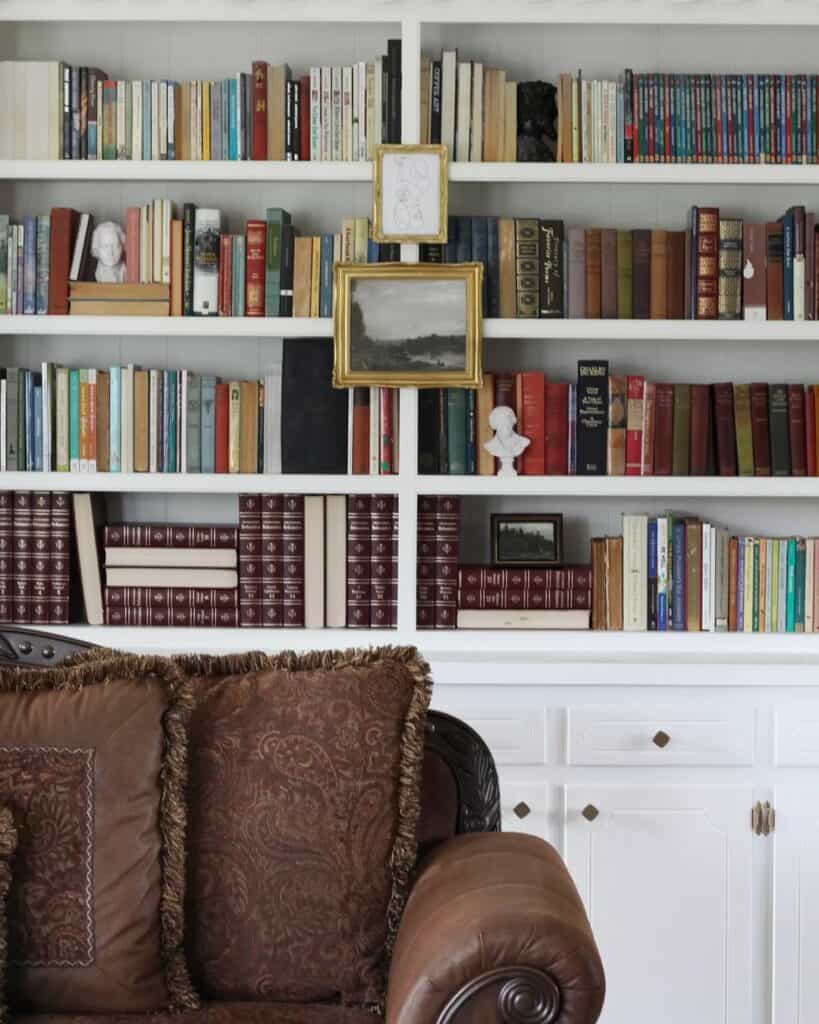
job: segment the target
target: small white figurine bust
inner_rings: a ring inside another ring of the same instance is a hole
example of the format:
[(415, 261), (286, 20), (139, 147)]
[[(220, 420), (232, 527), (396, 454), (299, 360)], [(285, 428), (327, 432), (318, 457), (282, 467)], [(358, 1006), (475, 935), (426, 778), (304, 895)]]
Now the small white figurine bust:
[(122, 283), (125, 278), (125, 262), (123, 258), (125, 239), (125, 233), (120, 225), (112, 221), (106, 221), (97, 225), (93, 232), (91, 246), (91, 254), (97, 261), (95, 276), (96, 281), (102, 283)]
[(505, 406), (498, 406), (493, 409), (489, 417), (489, 425), (495, 432), (493, 439), (484, 444), (485, 449), (501, 461), (497, 476), (516, 476), (517, 472), (514, 466), (514, 460), (530, 445), (530, 439), (516, 433), (514, 429), (517, 423), (517, 416), (512, 408)]

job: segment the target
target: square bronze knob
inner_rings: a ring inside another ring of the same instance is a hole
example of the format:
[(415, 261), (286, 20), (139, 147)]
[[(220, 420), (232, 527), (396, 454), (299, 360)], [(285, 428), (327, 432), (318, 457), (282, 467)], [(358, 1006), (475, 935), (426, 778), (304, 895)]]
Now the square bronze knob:
[(670, 743), (671, 737), (664, 730), (659, 730), (653, 737), (653, 742), (658, 748), (663, 749)]
[(531, 809), (525, 801), (520, 801), (513, 809), (514, 814), (521, 820), (528, 816), (531, 812)]
[(590, 822), (594, 821), (599, 814), (598, 810), (593, 804), (588, 804), (583, 809), (581, 813), (586, 820)]

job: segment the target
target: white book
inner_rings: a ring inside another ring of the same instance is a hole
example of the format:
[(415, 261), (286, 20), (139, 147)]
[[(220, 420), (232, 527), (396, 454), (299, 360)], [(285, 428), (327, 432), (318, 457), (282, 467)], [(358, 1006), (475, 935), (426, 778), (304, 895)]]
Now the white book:
[(669, 521), (667, 516), (660, 516), (657, 520), (657, 615), (659, 631), (663, 623), (662, 631), (666, 631), (670, 627), (668, 612), (669, 605), (668, 598), (668, 555)]
[(374, 147), (383, 142), (383, 125), (381, 116), (383, 101), (383, 58), (377, 57), (373, 64), (373, 148), (369, 153), (372, 160)]
[(128, 158), (128, 154), (126, 146), (126, 89), (129, 85), (124, 79), (116, 82), (116, 120), (117, 142), (116, 151), (118, 160), (123, 160)]
[(711, 591), (709, 609), (709, 631), (716, 631), (716, 589), (717, 585), (716, 570), (716, 556), (718, 540), (717, 535), (717, 528), (711, 524), (710, 529), (710, 558), (709, 563), (710, 569)]
[[(7, 381), (4, 377), (0, 382), (0, 471), (5, 472), (7, 469)], [(2, 85), (2, 80), (0, 77), (0, 85)]]
[(458, 62), (457, 99), (456, 122), (455, 157), (456, 161), (468, 161), (470, 157), (471, 100), (472, 62)]
[(105, 548), (105, 567), (178, 568), (199, 568), (230, 569), (237, 567), (238, 553), (236, 548), (213, 549), (197, 548), (170, 548), (127, 546), (111, 546)]
[(814, 631), (814, 573), (815, 551), (815, 539), (809, 537), (806, 541), (805, 582), (805, 617), (804, 632), (809, 633)]
[(0, 124), (6, 126), (6, 131), (0, 131), (0, 159), (15, 159), (16, 155), (13, 148), (14, 138), (14, 128), (16, 120), (16, 104), (14, 88), (15, 77), (14, 72), (14, 61), (0, 61)]
[(53, 160), (62, 159), (62, 117), (61, 84), (62, 70), (60, 62), (51, 60), (48, 64), (47, 102), (48, 138), (48, 159)]
[(181, 421), (179, 421), (179, 452), (178, 471), (182, 473), (187, 473), (187, 418), (188, 396), (188, 371), (184, 368), (180, 374), (178, 390), (179, 391), (181, 412)]
[(282, 473), (282, 444), (281, 421), (282, 397), (283, 338), (272, 338), (267, 341), (266, 351), (269, 355), (269, 363), (265, 376), (265, 428), (264, 451), (265, 473), (276, 475)]
[(341, 160), (343, 151), (343, 113), (342, 106), (343, 84), (343, 75), (341, 66), (334, 66), (331, 70), (331, 101), (332, 107), (331, 130), (331, 160)]
[(151, 267), (151, 281), (155, 283), (162, 283), (163, 225), (164, 227), (163, 200), (156, 197), (152, 202), (151, 220), (153, 225)]
[(167, 147), (168, 129), (167, 116), (168, 98), (167, 81), (159, 81), (158, 86), (159, 120), (158, 137), (159, 159), (167, 159)]
[(380, 391), (380, 387), (370, 387), (369, 427), (369, 459), (370, 475), (379, 475), (379, 461)]
[(322, 629), (325, 624), (325, 522), (324, 497), (319, 495), (305, 495), (304, 500), (304, 562), (305, 584), (304, 599), (305, 629)]
[(457, 615), (457, 629), (537, 629), (560, 630), (584, 630), (590, 628), (590, 612), (583, 610), (551, 610), (511, 611), (493, 609), (489, 610), (458, 610)]
[(311, 160), (325, 159), (322, 152), (321, 139), (321, 67), (310, 67), (310, 156)]
[(143, 120), (142, 97), (142, 81), (135, 81), (131, 83), (132, 95), (132, 144), (131, 159), (136, 160), (143, 160)]
[(238, 587), (238, 574), (236, 570), (230, 569), (195, 568), (160, 568), (114, 567), (106, 570), (107, 586), (168, 587), (179, 587), (232, 589)]
[(101, 625), (103, 621), (103, 608), (102, 583), (97, 535), (100, 520), (104, 513), (104, 505), (99, 496), (83, 493), (74, 493), (72, 497), (74, 518), (74, 532), (86, 620), (89, 625)]
[(171, 266), (171, 222), (173, 215), (173, 204), (171, 200), (167, 199), (161, 200), (162, 214), (161, 257), (161, 282), (170, 286)]
[(332, 102), (332, 68), (324, 65), (320, 70), (321, 105), (320, 160), (332, 160), (332, 119), (333, 115)]
[(120, 460), (122, 473), (133, 473), (134, 459), (133, 443), (134, 415), (134, 364), (132, 363), (121, 368), (121, 420), (120, 424), (121, 442)]
[(221, 212), (216, 209), (197, 207), (195, 214), (194, 241), (193, 298), (193, 311), (195, 315), (218, 315), (218, 249), (221, 224)]
[(159, 143), (160, 133), (160, 116), (159, 83), (156, 79), (151, 82), (151, 159), (156, 160), (160, 159), (160, 147)]
[[(177, 87), (176, 83), (169, 82), (167, 85), (167, 120), (166, 143), (166, 159), (171, 144), (173, 144), (175, 151), (176, 141), (176, 107)], [(228, 117), (227, 110), (223, 112), (223, 117)], [(175, 152), (175, 159), (180, 159), (179, 154)], [(227, 154), (223, 154), (223, 158), (227, 158)]]
[(617, 162), (618, 121), (618, 117), (617, 113), (618, 105), (617, 98), (618, 88), (616, 80), (609, 83), (609, 110), (608, 114), (609, 132), (608, 162), (614, 163)]
[(622, 518), (623, 536), (623, 630), (628, 631), (645, 631), (647, 627), (647, 532), (648, 516), (644, 514), (624, 514)]
[(368, 113), (368, 107), (367, 102), (369, 85), (368, 80), (368, 63), (363, 61), (358, 63), (358, 151), (354, 158), (360, 161), (367, 160), (368, 136), (370, 126), (367, 119)]
[(366, 78), (365, 82), (366, 94), (366, 147), (363, 159), (372, 161), (374, 154), (375, 124), (375, 62), (368, 62), (366, 66)]
[(798, 255), (794, 255), (793, 260), (793, 320), (798, 321), (805, 320), (805, 256), (803, 252)]
[[(83, 254), (87, 247), (87, 240), (88, 234), (91, 228), (91, 215), (88, 213), (81, 213), (80, 215), (77, 233), (72, 254), (72, 260), (69, 275), (70, 281), (78, 281), (81, 270)], [(19, 225), (18, 231), (22, 236), (23, 226)]]
[(158, 406), (160, 371), (156, 369), (151, 369), (149, 377), (149, 471), (155, 474), (158, 470), (158, 434), (159, 412)]
[(711, 525), (703, 522), (701, 529), (701, 617), (700, 627), (702, 631), (711, 631), (711, 624), (712, 567), (711, 562)]
[(69, 373), (67, 367), (58, 367), (56, 371), (56, 425), (56, 461), (55, 470), (62, 472), (69, 472)]
[(96, 444), (96, 437), (99, 426), (96, 419), (96, 402), (97, 370), (89, 367), (88, 372), (89, 414), (89, 422), (94, 424), (93, 430), (88, 431), (90, 435), (89, 439), (92, 443), (89, 448), (87, 464), (87, 471), (93, 473), (97, 473)]
[(346, 628), (346, 537), (347, 521), (346, 508), (347, 500), (345, 495), (328, 495), (325, 500), (325, 624), (327, 628)]
[(359, 141), (359, 67), (357, 63), (351, 67), (351, 99), (350, 103), (351, 119), (351, 140), (350, 151), (348, 159), (354, 161), (358, 159)]
[(441, 143), (447, 147), (449, 161), (455, 159), (456, 117), (457, 85), (457, 50), (446, 50), (442, 52), (441, 95)]
[(470, 152), (469, 160), (474, 161), (481, 161), (483, 156), (483, 91), (484, 87), (483, 64), (475, 61), (472, 66), (472, 83), (471, 90), (472, 98), (471, 121)]
[(353, 98), (353, 67), (346, 66), (341, 69), (341, 112), (342, 116), (341, 127), (341, 146), (340, 159), (344, 161), (351, 160), (353, 140), (352, 108)]

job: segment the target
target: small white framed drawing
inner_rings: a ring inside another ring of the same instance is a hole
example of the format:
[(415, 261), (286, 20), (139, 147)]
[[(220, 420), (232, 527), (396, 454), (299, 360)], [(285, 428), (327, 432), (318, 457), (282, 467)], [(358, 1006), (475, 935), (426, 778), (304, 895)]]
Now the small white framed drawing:
[(380, 243), (420, 242), (443, 243), (447, 241), (448, 162), (446, 146), (437, 145), (378, 145), (375, 150), (373, 172), (373, 240)]

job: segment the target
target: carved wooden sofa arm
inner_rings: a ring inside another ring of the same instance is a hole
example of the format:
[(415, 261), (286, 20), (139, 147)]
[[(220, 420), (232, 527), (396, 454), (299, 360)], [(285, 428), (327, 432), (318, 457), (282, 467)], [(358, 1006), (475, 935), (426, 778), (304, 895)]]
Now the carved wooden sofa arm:
[(484, 834), (459, 836), (435, 849), (421, 867), (398, 932), (388, 987), (386, 1024), (475, 1024), (496, 1021), (506, 1024), (594, 1024), (601, 1011), (605, 990), (604, 969), (581, 901), (561, 857), (544, 841), (524, 834)]

